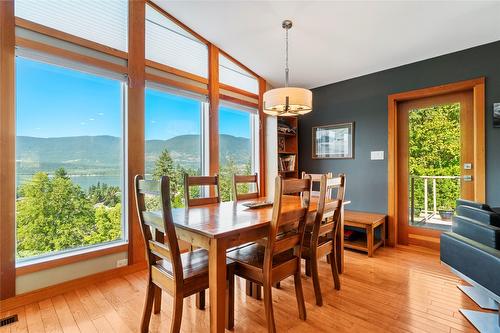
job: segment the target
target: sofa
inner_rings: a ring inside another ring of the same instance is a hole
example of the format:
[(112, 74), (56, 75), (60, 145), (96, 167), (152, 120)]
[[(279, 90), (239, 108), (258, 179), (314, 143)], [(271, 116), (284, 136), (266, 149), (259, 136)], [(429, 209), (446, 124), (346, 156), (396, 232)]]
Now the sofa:
[[(456, 213), (453, 217), (452, 231), (441, 234), (440, 251), (441, 262), (447, 266), (458, 276), (472, 286), (458, 286), (464, 292), (483, 308), (498, 311), (498, 304), (500, 300), (500, 210), (487, 205), (461, 199), (457, 200)], [(500, 332), (500, 314), (461, 309), (462, 314), (481, 332)]]

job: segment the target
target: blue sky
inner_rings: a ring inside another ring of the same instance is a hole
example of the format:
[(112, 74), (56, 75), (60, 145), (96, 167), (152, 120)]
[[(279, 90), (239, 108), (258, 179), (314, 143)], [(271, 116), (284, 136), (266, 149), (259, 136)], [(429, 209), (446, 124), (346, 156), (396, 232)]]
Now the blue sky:
[[(122, 89), (121, 82), (55, 66), (29, 60), (21, 57), (16, 57), (16, 115), (17, 136), (57, 137), (90, 135), (104, 135), (121, 136), (121, 117)], [(200, 102), (183, 97), (168, 94), (147, 88), (146, 93), (146, 139), (168, 139), (178, 135), (200, 133)], [(219, 115), (220, 133), (250, 138), (249, 114), (221, 106)]]

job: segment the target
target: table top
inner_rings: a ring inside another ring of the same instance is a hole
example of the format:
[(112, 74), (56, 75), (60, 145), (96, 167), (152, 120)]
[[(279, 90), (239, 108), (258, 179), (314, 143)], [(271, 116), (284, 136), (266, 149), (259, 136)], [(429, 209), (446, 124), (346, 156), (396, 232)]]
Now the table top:
[[(176, 208), (172, 209), (172, 215), (175, 227), (202, 235), (209, 238), (222, 238), (233, 234), (242, 233), (267, 226), (271, 222), (273, 206), (267, 206), (259, 208), (249, 208), (243, 205), (243, 203), (253, 201), (267, 201), (267, 196), (255, 199), (243, 200), (236, 202), (232, 201), (185, 208)], [(284, 196), (282, 203), (282, 213), (293, 209), (300, 204), (300, 196)], [(163, 230), (162, 211), (155, 211), (147, 213), (157, 229)], [(312, 197), (309, 209), (310, 216), (316, 212), (317, 204), (317, 198)], [(310, 217), (307, 221), (311, 221)]]
[[(272, 206), (268, 206), (259, 208), (248, 208), (242, 204), (251, 201), (264, 201), (269, 198), (263, 197), (256, 199), (244, 200), (237, 202), (232, 201), (206, 205), (186, 208), (176, 208), (172, 209), (172, 215), (174, 223), (177, 228), (188, 230), (210, 238), (221, 238), (236, 233), (240, 233), (263, 227), (269, 224), (272, 218)], [(300, 204), (300, 197), (296, 196), (284, 196), (282, 204), (282, 211), (292, 210)], [(150, 218), (159, 230), (163, 230), (162, 211), (148, 212)], [(313, 197), (309, 209), (310, 213), (314, 213), (317, 205)]]

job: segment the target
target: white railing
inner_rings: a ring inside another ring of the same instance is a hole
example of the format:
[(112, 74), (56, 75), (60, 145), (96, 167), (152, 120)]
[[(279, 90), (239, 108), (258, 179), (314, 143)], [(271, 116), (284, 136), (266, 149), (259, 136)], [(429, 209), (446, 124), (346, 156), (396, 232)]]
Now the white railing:
[[(430, 219), (438, 213), (437, 204), (437, 179), (453, 179), (457, 180), (460, 188), (461, 176), (422, 176), (410, 175), (410, 214), (411, 222), (414, 223), (415, 211), (415, 179), (423, 179), (424, 181), (423, 188), (424, 186), (424, 206), (423, 210), (424, 218), (419, 222), (424, 222)], [(428, 200), (429, 199), (428, 186), (429, 180), (433, 181), (432, 182), (432, 199), (433, 201), (432, 206), (433, 210), (429, 211)]]

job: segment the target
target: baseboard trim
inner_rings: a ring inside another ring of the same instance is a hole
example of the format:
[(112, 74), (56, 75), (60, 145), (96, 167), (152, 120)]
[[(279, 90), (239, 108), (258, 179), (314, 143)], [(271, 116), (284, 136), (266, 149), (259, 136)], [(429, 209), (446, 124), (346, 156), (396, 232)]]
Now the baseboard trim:
[(58, 284), (25, 293), (0, 301), (0, 309), (3, 311), (7, 311), (54, 296), (101, 281), (110, 279), (128, 274), (145, 269), (146, 269), (147, 265), (146, 261), (127, 266), (116, 268), (91, 275), (68, 281)]

